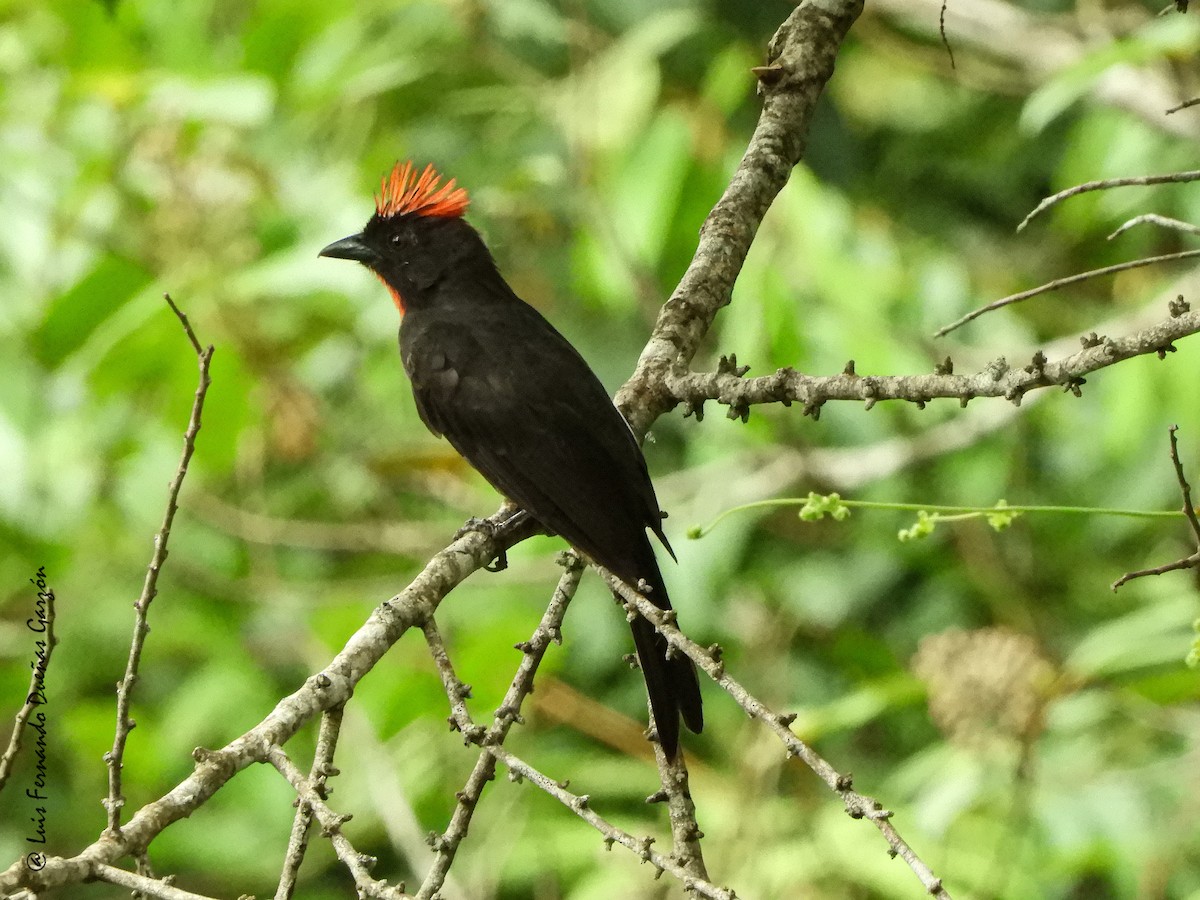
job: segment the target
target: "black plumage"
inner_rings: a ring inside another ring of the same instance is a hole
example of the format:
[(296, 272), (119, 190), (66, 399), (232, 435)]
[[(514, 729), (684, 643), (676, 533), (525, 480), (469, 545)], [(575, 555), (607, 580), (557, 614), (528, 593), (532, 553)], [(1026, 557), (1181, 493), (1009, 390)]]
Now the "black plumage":
[[(376, 212), (362, 232), (326, 247), (321, 255), (358, 260), (373, 270), (389, 289), (403, 316), (399, 335), (401, 355), (422, 420), (433, 433), (441, 435), (499, 491), (548, 529), (631, 585), (649, 584), (648, 599), (662, 609), (671, 608), (647, 528), (670, 550), (641, 448), (598, 378), (571, 344), (537, 311), (516, 296), (503, 279), (478, 233), (461, 218), (467, 196), (451, 182), (440, 188), (438, 176), (428, 167), (419, 179), (407, 164), (386, 178)], [(692, 662), (680, 654), (667, 659), (667, 642), (640, 616), (630, 623), (661, 743), (670, 757), (677, 751), (680, 716), (691, 730), (699, 732), (703, 724), (699, 687)]]

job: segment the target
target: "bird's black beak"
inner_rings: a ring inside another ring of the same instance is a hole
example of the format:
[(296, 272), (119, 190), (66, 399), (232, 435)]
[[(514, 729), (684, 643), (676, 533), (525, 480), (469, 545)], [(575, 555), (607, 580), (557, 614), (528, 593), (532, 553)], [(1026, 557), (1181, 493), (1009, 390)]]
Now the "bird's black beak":
[(368, 263), (375, 257), (373, 251), (364, 243), (360, 234), (356, 234), (331, 243), (320, 251), (318, 256), (351, 260)]

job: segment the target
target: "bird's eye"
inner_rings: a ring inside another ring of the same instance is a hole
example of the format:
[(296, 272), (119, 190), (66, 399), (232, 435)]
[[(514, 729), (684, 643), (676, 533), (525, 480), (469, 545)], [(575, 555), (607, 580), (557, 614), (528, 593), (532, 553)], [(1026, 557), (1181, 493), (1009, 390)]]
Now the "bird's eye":
[(401, 241), (401, 236), (398, 234), (391, 236), (391, 244), (398, 245)]

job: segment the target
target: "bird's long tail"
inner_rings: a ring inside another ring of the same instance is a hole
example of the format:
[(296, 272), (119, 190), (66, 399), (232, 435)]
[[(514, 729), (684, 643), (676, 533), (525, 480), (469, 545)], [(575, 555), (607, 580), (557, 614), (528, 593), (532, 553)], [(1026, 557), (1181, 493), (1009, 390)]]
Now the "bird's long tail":
[[(668, 758), (673, 759), (678, 750), (680, 716), (690, 732), (699, 733), (703, 727), (703, 714), (699, 685), (694, 665), (688, 657), (677, 651), (668, 659), (668, 642), (648, 621), (639, 616), (630, 623), (640, 666), (643, 673), (660, 743)], [(656, 566), (651, 591), (645, 596), (662, 609), (672, 608)]]

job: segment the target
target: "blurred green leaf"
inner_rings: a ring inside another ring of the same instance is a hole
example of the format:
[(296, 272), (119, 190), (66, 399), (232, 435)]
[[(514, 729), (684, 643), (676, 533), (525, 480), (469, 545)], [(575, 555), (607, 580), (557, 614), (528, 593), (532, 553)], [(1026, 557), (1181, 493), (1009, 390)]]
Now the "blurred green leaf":
[(152, 276), (141, 265), (122, 257), (109, 255), (101, 258), (91, 271), (71, 288), (60, 295), (48, 306), (43, 321), (34, 335), (33, 346), (37, 359), (47, 367), (54, 368), (81, 347), (98, 326), (112, 316), (150, 283)]

